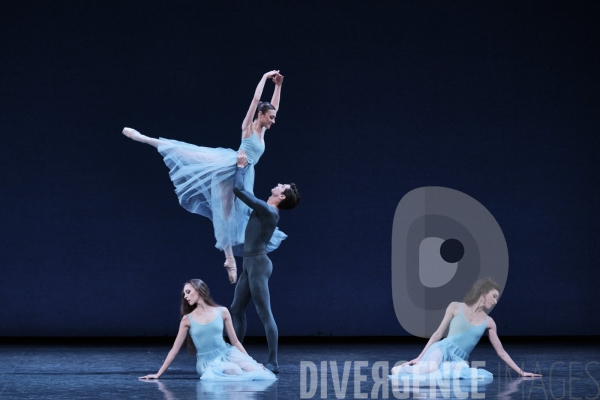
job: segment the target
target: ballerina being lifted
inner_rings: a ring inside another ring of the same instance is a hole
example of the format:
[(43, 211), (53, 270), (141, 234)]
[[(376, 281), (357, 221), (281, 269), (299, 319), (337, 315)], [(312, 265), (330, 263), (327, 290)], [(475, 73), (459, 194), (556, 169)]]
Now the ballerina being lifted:
[[(124, 128), (123, 134), (131, 139), (154, 146), (163, 157), (165, 163), (170, 169), (170, 176), (181, 206), (190, 212), (210, 218), (213, 224), (217, 248), (225, 253), (225, 266), (231, 283), (235, 283), (237, 279), (237, 268), (234, 254), (243, 249), (245, 228), (252, 210), (233, 195), (233, 180), (236, 170), (237, 152), (231, 149), (202, 147), (174, 140), (148, 137), (131, 128)], [(244, 178), (244, 186), (247, 191), (253, 193), (254, 175), (254, 167), (265, 150), (265, 132), (274, 124), (279, 105), (283, 77), (277, 69), (264, 74), (258, 85), (247, 113), (242, 123), (242, 140), (239, 151), (246, 154), (249, 166)], [(276, 84), (271, 102), (259, 102), (267, 79), (271, 79)], [(267, 245), (267, 252), (276, 249), (287, 236), (277, 228)]]

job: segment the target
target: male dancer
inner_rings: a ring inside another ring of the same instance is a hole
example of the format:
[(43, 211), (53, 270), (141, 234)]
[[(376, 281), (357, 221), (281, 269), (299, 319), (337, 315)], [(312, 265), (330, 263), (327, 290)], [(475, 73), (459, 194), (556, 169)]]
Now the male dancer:
[(236, 334), (239, 340), (243, 341), (246, 330), (246, 323), (245, 310), (251, 299), (253, 300), (258, 314), (264, 326), (269, 349), (269, 358), (265, 367), (275, 373), (279, 373), (277, 360), (278, 332), (271, 310), (268, 280), (272, 272), (272, 264), (266, 253), (266, 247), (274, 231), (279, 220), (279, 209), (288, 210), (294, 208), (300, 200), (300, 195), (295, 184), (279, 184), (271, 190), (271, 195), (266, 202), (259, 200), (252, 194), (244, 190), (243, 179), (247, 164), (247, 159), (244, 151), (240, 150), (238, 154), (236, 171), (234, 179), (234, 194), (253, 210), (251, 214), (246, 228), (243, 255), (243, 271), (238, 280), (233, 301), (230, 309)]

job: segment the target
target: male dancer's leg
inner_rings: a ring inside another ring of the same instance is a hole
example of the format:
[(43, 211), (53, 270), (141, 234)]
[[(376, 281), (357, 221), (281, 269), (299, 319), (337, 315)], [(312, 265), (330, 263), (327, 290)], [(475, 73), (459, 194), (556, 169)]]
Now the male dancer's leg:
[(245, 311), (252, 297), (248, 277), (248, 267), (246, 262), (246, 258), (244, 258), (243, 267), (243, 271), (238, 280), (235, 290), (233, 302), (230, 308), (235, 332), (237, 337), (240, 342), (243, 342), (246, 331), (246, 320)]
[(258, 315), (263, 323), (267, 339), (269, 350), (269, 358), (267, 362), (277, 369), (278, 329), (272, 314), (270, 303), (270, 295), (268, 285), (268, 281), (272, 271), (272, 264), (269, 258), (265, 255), (244, 258), (244, 271), (248, 271), (248, 275), (251, 293)]

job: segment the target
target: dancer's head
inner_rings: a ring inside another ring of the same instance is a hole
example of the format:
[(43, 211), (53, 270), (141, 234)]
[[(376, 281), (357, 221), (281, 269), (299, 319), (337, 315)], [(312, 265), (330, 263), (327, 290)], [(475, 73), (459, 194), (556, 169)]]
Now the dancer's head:
[(205, 304), (213, 307), (217, 305), (212, 298), (208, 286), (200, 279), (191, 279), (185, 283), (182, 292), (182, 298), (181, 315), (187, 315), (199, 305)]
[(469, 306), (478, 305), (482, 306), (487, 309), (492, 308), (497, 303), (499, 295), (500, 289), (499, 285), (490, 278), (484, 278), (475, 282), (471, 288), (464, 297), (463, 302)]
[(273, 199), (271, 203), (276, 206), (280, 209), (289, 210), (293, 209), (300, 201), (300, 194), (297, 185), (293, 183), (289, 184), (279, 184), (271, 190), (271, 195), (270, 199)]
[(271, 103), (267, 102), (259, 102), (253, 120), (258, 120), (261, 127), (268, 129), (275, 123), (275, 119), (277, 110)]

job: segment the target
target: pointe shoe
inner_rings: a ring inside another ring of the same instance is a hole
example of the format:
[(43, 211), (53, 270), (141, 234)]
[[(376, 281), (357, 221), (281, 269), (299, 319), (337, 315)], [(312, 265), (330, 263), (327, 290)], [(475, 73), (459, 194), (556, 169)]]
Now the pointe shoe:
[(235, 284), (237, 280), (237, 268), (236, 263), (234, 258), (227, 258), (224, 264), (224, 266), (228, 273), (229, 279), (232, 284)]
[(143, 138), (145, 138), (146, 137), (134, 129), (126, 127), (125, 127), (122, 132), (127, 137), (136, 141), (143, 142)]

